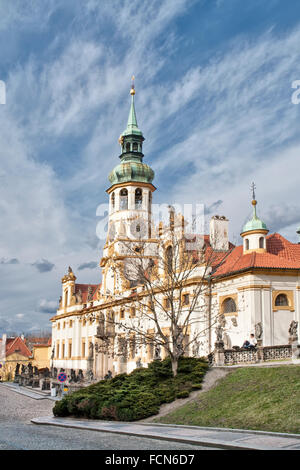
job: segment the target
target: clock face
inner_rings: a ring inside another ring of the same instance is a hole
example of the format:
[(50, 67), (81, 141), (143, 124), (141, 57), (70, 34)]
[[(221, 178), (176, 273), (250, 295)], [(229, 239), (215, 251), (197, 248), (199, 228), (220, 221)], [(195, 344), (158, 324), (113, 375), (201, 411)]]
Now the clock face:
[(138, 239), (146, 237), (147, 233), (147, 230), (146, 225), (143, 219), (134, 219), (130, 224), (130, 234), (131, 234), (133, 238), (137, 238)]

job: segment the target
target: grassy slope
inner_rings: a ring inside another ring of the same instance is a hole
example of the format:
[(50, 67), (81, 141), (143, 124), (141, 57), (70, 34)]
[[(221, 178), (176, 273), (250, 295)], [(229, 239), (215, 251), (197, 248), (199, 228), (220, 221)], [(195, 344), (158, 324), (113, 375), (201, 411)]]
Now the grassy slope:
[(222, 427), (282, 432), (300, 433), (300, 366), (296, 365), (271, 367), (270, 368), (252, 367), (238, 369), (233, 371), (220, 381), (216, 387), (202, 394), (196, 401), (181, 407), (156, 421), (167, 423), (218, 427)]

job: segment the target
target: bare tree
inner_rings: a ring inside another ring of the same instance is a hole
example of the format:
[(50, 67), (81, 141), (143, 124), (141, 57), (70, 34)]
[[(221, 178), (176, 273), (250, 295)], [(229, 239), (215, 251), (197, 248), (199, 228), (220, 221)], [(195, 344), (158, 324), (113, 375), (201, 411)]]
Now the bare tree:
[[(128, 312), (127, 319), (118, 314), (111, 318), (105, 316), (106, 329), (102, 320), (101, 335), (102, 353), (133, 359), (141, 348), (148, 348), (153, 359), (159, 359), (162, 352), (171, 359), (173, 375), (176, 376), (179, 358), (184, 355), (198, 355), (199, 348), (207, 339), (207, 334), (219, 320), (218, 308), (211, 300), (211, 271), (226, 256), (228, 252), (215, 252), (204, 238), (184, 235), (183, 226), (180, 221), (179, 227), (174, 220), (166, 230), (161, 227), (154, 248), (141, 238), (122, 241), (123, 252), (122, 262), (115, 262), (115, 274), (124, 280), (131, 295), (126, 298), (119, 298), (118, 308)], [(115, 342), (111, 341), (112, 333), (112, 324), (114, 333), (119, 339)], [(110, 334), (106, 334), (110, 327)]]

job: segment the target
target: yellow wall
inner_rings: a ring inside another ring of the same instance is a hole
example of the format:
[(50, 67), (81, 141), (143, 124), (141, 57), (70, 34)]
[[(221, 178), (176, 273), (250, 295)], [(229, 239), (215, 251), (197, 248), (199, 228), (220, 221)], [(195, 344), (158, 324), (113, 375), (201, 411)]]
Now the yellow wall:
[(5, 363), (5, 364), (0, 370), (1, 379), (4, 381), (11, 381), (14, 379), (15, 371), (17, 363), (21, 364), (20, 365), (20, 373), (21, 371), (21, 366), (23, 365), (27, 366), (29, 362), (32, 362), (28, 358), (18, 353), (13, 353), (6, 358)]
[(39, 369), (46, 368), (46, 367), (50, 369), (50, 368), (51, 346), (34, 346), (33, 349), (33, 357), (32, 364), (33, 368), (35, 366)]

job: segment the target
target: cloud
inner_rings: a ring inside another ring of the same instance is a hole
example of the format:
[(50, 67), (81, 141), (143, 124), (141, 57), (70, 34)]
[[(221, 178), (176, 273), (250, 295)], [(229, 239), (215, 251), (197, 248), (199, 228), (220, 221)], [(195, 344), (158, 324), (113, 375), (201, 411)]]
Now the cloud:
[(19, 260), (17, 258), (13, 258), (9, 259), (2, 258), (0, 261), (0, 264), (19, 264)]
[(79, 270), (88, 269), (86, 268), (90, 269), (94, 269), (98, 267), (99, 265), (99, 263), (95, 262), (87, 262), (89, 263), (84, 263), (77, 267), (79, 268), (76, 268)]
[(52, 263), (44, 259), (35, 262), (30, 265), (37, 267), (35, 268), (41, 273), (52, 271), (55, 265)]
[(50, 301), (45, 299), (41, 299), (39, 303), (36, 310), (39, 312), (44, 313), (50, 314), (52, 313), (56, 313), (56, 312), (58, 308), (58, 302), (56, 301)]

